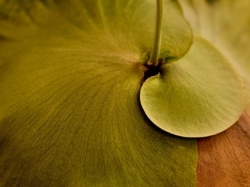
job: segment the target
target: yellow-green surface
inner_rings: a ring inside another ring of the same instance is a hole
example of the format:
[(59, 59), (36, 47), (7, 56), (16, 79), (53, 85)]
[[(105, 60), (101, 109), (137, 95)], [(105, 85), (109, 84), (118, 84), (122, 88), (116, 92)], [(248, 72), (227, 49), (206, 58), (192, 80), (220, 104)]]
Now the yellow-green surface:
[[(81, 0), (63, 1), (5, 0), (0, 2), (0, 187), (50, 187), (129, 186), (195, 186), (196, 181), (195, 171), (197, 159), (196, 141), (191, 139), (184, 139), (173, 136), (156, 128), (143, 113), (139, 101), (139, 92), (144, 68), (138, 61), (143, 53), (151, 48), (154, 28), (155, 2), (150, 0), (138, 0), (134, 1), (122, 0)], [(181, 57), (188, 49), (192, 41), (190, 30), (182, 16), (179, 6), (175, 2), (165, 0), (164, 32), (162, 41), (164, 48), (169, 50), (172, 57)]]
[(144, 110), (152, 122), (164, 130), (173, 134), (186, 137), (201, 137), (213, 135), (223, 131), (233, 125), (239, 118), (244, 110), (245, 104), (242, 84), (240, 78), (231, 65), (213, 46), (206, 41), (200, 38), (195, 38), (193, 44), (187, 54), (176, 62), (164, 64), (162, 67), (161, 73), (156, 76), (149, 78), (143, 85), (141, 90), (140, 99)]
[(250, 55), (249, 51), (250, 47), (250, 0), (214, 0), (210, 1), (190, 0), (178, 0), (182, 8), (185, 17), (188, 21), (192, 29), (192, 31), (195, 35), (203, 38), (211, 42), (218, 50), (222, 54), (232, 63), (234, 67), (241, 76), (244, 83), (244, 87), (246, 99), (246, 111), (250, 116)]

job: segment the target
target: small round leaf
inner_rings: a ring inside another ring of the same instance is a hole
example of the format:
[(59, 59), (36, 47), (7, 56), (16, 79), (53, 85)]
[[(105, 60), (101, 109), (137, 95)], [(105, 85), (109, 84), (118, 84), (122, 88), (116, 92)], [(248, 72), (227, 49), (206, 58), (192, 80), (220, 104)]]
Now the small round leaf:
[(140, 96), (141, 103), (144, 110), (149, 119), (156, 125), (167, 132), (184, 137), (203, 137), (213, 135), (221, 132), (228, 128), (236, 122), (244, 110), (244, 97), (242, 83), (238, 75), (231, 66), (231, 64), (208, 42), (200, 38), (195, 38), (193, 44), (187, 54), (182, 58), (175, 62), (169, 63), (162, 66), (161, 73), (146, 80), (141, 89)]

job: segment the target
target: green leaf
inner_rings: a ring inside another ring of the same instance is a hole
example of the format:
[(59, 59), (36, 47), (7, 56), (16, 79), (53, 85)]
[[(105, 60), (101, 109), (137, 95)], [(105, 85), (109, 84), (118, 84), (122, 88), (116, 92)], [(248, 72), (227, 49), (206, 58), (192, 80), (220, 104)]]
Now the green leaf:
[(250, 62), (249, 64), (250, 55), (249, 51), (250, 47), (250, 11), (249, 13), (250, 1), (248, 0), (230, 0), (202, 1), (198, 1), (178, 0), (181, 6), (185, 15), (192, 28), (193, 33), (197, 36), (204, 38), (209, 41), (233, 64), (237, 71), (241, 76), (244, 82), (245, 91), (246, 99), (246, 111), (250, 117)]
[(217, 50), (227, 58), (241, 76), (244, 82), (245, 95), (247, 98), (247, 105), (245, 111), (237, 123), (227, 130), (215, 136), (198, 139), (198, 153), (199, 157), (197, 171), (197, 187), (218, 186), (227, 186), (231, 187), (240, 186), (248, 186), (250, 183), (249, 171), (250, 163), (250, 146), (249, 142), (250, 132), (250, 96), (250, 65), (249, 61), (250, 55), (249, 51), (250, 47), (250, 32), (249, 28), (250, 12), (250, 0), (203, 0), (198, 1), (194, 0), (179, 0), (185, 16), (192, 28), (193, 33), (197, 36), (204, 38), (212, 43)]
[(238, 75), (234, 70), (226, 59), (210, 44), (206, 41), (200, 38), (196, 38), (193, 44), (187, 54), (176, 62), (165, 64), (162, 68), (161, 73), (146, 80), (142, 87), (140, 97), (143, 109), (151, 121), (159, 127), (166, 131), (176, 135), (187, 137), (201, 137), (213, 135), (223, 131), (233, 125), (240, 117), (244, 109), (244, 96), (241, 81)]
[[(197, 159), (197, 149), (195, 140), (187, 140), (173, 136), (154, 127), (152, 123), (146, 118), (140, 106), (138, 96), (145, 68), (138, 62), (142, 54), (150, 49), (153, 38), (154, 12), (154, 3), (150, 0), (138, 0), (134, 1), (118, 0), (48, 1), (13, 1), (1, 1), (0, 10), (0, 186), (34, 186), (38, 187), (53, 186), (176, 186), (195, 186), (196, 180), (195, 170)], [(163, 45), (173, 57), (183, 56), (191, 45), (192, 39), (189, 27), (182, 16), (179, 6), (174, 1), (166, 1), (166, 16), (164, 20), (164, 28)]]

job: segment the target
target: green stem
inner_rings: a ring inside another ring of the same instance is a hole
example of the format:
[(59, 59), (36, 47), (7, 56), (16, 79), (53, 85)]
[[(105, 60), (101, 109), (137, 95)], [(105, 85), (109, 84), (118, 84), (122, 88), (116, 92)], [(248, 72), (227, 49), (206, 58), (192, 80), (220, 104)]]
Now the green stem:
[(156, 11), (156, 15), (155, 32), (154, 41), (152, 50), (148, 64), (148, 65), (152, 66), (156, 66), (158, 65), (158, 61), (160, 50), (161, 44), (162, 26), (163, 16), (164, 0), (156, 0), (157, 2)]

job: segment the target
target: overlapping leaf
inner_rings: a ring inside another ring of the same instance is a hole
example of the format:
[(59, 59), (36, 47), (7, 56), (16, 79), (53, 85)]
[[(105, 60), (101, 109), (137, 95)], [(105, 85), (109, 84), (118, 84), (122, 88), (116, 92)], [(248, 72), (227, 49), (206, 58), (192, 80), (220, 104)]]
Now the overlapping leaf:
[(199, 187), (216, 186), (224, 186), (235, 187), (248, 186), (250, 181), (249, 172), (250, 160), (249, 156), (250, 152), (249, 141), (249, 126), (250, 122), (249, 117), (249, 96), (250, 94), (249, 89), (250, 65), (249, 60), (250, 38), (249, 22), (250, 20), (250, 1), (246, 0), (231, 0), (203, 1), (195, 0), (189, 1), (183, 0), (179, 0), (185, 15), (190, 24), (195, 35), (210, 41), (234, 66), (242, 77), (246, 93), (247, 100), (246, 113), (244, 113), (239, 121), (230, 129), (218, 135), (204, 139), (199, 139), (198, 143), (199, 159), (197, 171), (197, 184)]
[(246, 105), (246, 110), (250, 116), (250, 70), (249, 55), (248, 50), (250, 47), (250, 29), (249, 25), (250, 21), (250, 2), (247, 0), (234, 0), (204, 1), (194, 0), (190, 1), (184, 0), (179, 0), (185, 15), (190, 24), (192, 28), (193, 33), (197, 36), (202, 37), (214, 44), (214, 45), (234, 66), (238, 72), (242, 77), (244, 83), (247, 106)]
[(213, 135), (223, 131), (233, 125), (240, 117), (244, 109), (245, 104), (243, 91), (241, 81), (237, 73), (232, 68), (230, 64), (213, 46), (203, 39), (195, 38), (193, 45), (187, 54), (176, 62), (163, 65), (160, 74), (150, 78), (143, 84), (140, 97), (143, 108), (148, 116), (156, 125), (165, 130), (176, 135), (187, 137), (201, 137)]
[[(144, 68), (138, 61), (143, 52), (150, 49), (153, 36), (154, 10), (154, 2), (149, 0), (125, 1), (102, 0), (96, 1), (91, 0), (77, 1), (23, 1), (1, 1), (0, 10), (0, 186), (96, 186), (184, 186), (195, 186), (196, 144), (195, 140), (188, 140), (174, 137), (154, 127), (144, 115), (140, 108), (138, 96)], [(179, 7), (175, 2), (166, 1), (167, 11), (164, 20), (163, 46), (169, 50), (171, 56), (182, 56), (189, 48), (192, 40), (189, 29), (181, 14)]]

